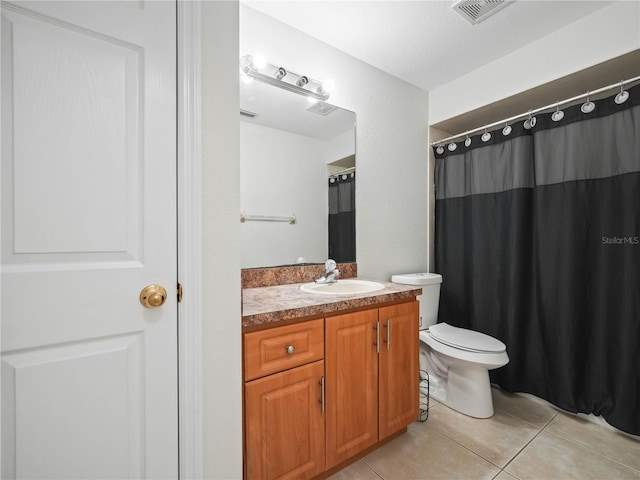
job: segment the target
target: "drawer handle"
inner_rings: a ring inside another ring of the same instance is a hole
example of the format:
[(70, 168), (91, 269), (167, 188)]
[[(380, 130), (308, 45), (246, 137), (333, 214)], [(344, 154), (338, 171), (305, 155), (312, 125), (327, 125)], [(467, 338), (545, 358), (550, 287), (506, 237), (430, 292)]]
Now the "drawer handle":
[(387, 329), (386, 332), (386, 337), (387, 337), (385, 341), (387, 350), (390, 350), (390, 320), (387, 320), (385, 327)]
[(293, 345), (288, 345), (286, 348), (287, 354), (293, 354), (295, 351), (295, 346)]
[(380, 349), (379, 345), (380, 341), (380, 335), (379, 326), (380, 322), (378, 321), (376, 321), (376, 325), (373, 327), (376, 331), (376, 341), (372, 344), (376, 346), (376, 353), (378, 354), (380, 353)]

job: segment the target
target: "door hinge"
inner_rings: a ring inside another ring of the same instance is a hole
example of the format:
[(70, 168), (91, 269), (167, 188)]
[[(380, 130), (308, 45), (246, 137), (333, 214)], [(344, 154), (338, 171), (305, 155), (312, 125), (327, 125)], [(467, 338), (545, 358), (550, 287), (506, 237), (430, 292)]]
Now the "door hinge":
[(183, 295), (183, 288), (181, 284), (179, 282), (177, 285), (177, 299), (178, 303), (180, 303), (182, 299)]

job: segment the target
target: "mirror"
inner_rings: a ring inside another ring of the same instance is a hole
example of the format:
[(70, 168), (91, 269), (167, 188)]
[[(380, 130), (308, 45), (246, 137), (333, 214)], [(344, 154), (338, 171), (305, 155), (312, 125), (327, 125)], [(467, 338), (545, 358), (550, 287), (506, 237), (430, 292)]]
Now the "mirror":
[[(250, 83), (240, 82), (240, 181), (241, 209), (244, 220), (241, 224), (241, 268), (266, 267), (302, 263), (324, 263), (329, 256), (329, 177), (341, 171), (340, 179), (355, 176), (355, 113), (324, 102), (310, 103), (307, 97), (254, 80)], [(355, 245), (355, 220), (351, 241)], [(355, 246), (351, 254), (355, 262)]]

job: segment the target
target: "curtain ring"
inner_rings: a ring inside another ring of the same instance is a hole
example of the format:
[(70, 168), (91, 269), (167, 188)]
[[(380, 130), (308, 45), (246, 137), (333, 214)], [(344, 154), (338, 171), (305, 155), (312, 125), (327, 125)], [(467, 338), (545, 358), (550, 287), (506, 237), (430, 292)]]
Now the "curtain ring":
[(620, 105), (621, 104), (625, 102), (629, 97), (629, 93), (623, 89), (624, 81), (623, 79), (620, 83), (620, 91), (616, 96), (614, 100), (616, 104)]
[(595, 106), (594, 102), (590, 101), (590, 91), (588, 91), (587, 94), (587, 101), (583, 103), (581, 107), (581, 111), (585, 114), (591, 113), (595, 108)]
[(532, 115), (532, 110), (529, 110), (529, 115), (528, 119), (524, 122), (524, 128), (528, 130), (532, 129), (535, 125), (536, 125), (537, 121), (536, 117)]
[(551, 119), (555, 122), (557, 122), (561, 120), (564, 116), (564, 112), (563, 111), (559, 109), (559, 102), (557, 102), (556, 111), (551, 115)]

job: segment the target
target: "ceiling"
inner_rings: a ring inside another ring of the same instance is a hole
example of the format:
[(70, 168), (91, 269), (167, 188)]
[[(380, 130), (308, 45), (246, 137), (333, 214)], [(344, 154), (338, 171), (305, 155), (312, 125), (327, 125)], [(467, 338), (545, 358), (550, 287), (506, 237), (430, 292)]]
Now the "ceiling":
[(474, 26), (452, 9), (453, 1), (444, 0), (434, 1), (415, 0), (411, 1), (259, 1), (242, 1), (250, 7), (270, 16), (344, 52), (427, 91), (431, 90), (497, 59), (613, 3), (609, 1), (517, 0)]

